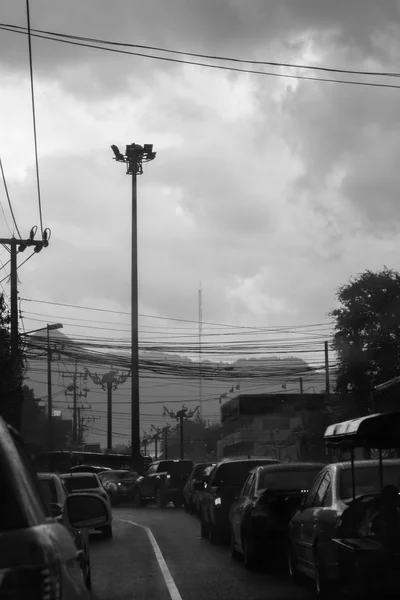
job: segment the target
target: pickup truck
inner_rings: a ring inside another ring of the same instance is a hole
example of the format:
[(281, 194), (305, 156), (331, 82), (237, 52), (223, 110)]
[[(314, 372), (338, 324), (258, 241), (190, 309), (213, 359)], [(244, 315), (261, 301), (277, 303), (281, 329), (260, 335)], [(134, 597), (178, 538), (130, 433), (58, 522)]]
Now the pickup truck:
[(193, 462), (190, 460), (175, 459), (177, 460), (166, 460), (156, 461), (149, 465), (142, 475), (136, 480), (133, 495), (133, 505), (136, 507), (142, 506), (150, 501), (155, 501), (159, 508), (164, 508), (169, 502), (173, 502), (175, 507), (180, 507), (184, 504), (183, 490), (189, 475), (193, 468)]

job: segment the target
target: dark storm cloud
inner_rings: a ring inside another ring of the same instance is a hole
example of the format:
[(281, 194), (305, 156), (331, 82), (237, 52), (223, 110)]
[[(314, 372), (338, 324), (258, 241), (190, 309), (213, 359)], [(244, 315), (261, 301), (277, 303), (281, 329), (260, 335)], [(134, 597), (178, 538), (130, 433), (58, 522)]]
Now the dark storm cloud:
[[(399, 22), (398, 1), (387, 0), (380, 6), (373, 0), (339, 0), (303, 0), (279, 1), (253, 0), (249, 2), (230, 0), (205, 0), (201, 2), (194, 0), (150, 0), (146, 2), (95, 0), (61, 2), (61, 0), (36, 0), (31, 6), (31, 21), (34, 28), (140, 44), (162, 46), (194, 52), (231, 55), (235, 57), (296, 60), (298, 52), (308, 40), (296, 41), (296, 36), (307, 35), (321, 51), (328, 40), (332, 47), (347, 48), (346, 67), (349, 61), (356, 64), (370, 56), (382, 61), (388, 58), (388, 49), (381, 47), (378, 37), (393, 32)], [(125, 57), (33, 38), (35, 66), (38, 75), (62, 80), (69, 90), (84, 93), (99, 91), (112, 95), (126, 88), (128, 76), (150, 79), (155, 72), (174, 72), (181, 67), (143, 58)], [(12, 69), (27, 74), (27, 38), (23, 35), (0, 31), (0, 62)], [(1, 21), (26, 26), (25, 4), (22, 0), (5, 0)], [(85, 90), (85, 65), (90, 66)], [(74, 67), (78, 68), (78, 80), (71, 75)], [(333, 54), (330, 63), (337, 66), (337, 60)], [(271, 57), (271, 48), (280, 54)], [(65, 71), (69, 76), (64, 80)]]

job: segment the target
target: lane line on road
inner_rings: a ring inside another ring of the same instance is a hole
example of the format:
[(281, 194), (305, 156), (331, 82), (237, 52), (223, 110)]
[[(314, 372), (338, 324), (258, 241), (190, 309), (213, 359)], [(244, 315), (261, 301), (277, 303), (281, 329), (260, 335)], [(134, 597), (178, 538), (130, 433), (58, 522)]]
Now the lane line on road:
[(150, 528), (148, 527), (132, 521), (118, 518), (116, 520), (127, 523), (145, 530), (151, 544), (163, 577), (169, 593), (172, 600), (183, 600), (176, 585), (174, 581), (158, 544)]

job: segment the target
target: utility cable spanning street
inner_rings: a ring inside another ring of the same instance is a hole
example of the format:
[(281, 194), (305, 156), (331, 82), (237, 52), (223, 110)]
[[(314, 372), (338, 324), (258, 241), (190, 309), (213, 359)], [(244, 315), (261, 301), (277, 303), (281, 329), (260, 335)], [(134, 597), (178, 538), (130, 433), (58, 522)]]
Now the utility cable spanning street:
[(200, 524), (198, 519), (170, 506), (164, 509), (149, 506), (145, 508), (118, 507), (113, 510), (113, 540), (106, 540), (94, 534), (91, 541), (92, 579), (92, 592), (94, 600), (126, 600), (136, 598), (143, 600), (242, 600), (292, 600), (307, 600), (313, 596), (308, 587), (294, 586), (283, 568), (272, 567), (258, 572), (247, 572), (241, 562), (231, 559), (228, 547), (211, 544), (200, 537)]

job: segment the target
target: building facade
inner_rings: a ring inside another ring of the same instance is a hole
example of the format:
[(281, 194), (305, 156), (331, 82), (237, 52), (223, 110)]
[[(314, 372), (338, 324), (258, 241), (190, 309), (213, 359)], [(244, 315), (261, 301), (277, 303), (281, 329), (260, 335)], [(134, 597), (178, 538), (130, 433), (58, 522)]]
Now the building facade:
[(311, 460), (325, 460), (326, 454), (323, 443), (323, 436), (326, 426), (332, 421), (325, 409), (326, 394), (298, 394), (251, 394), (239, 395), (225, 403), (221, 407), (222, 438), (218, 445), (218, 458), (241, 455), (264, 456), (286, 461)]

